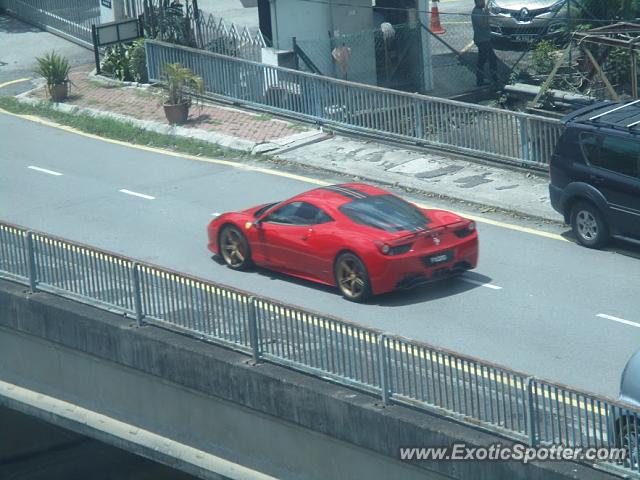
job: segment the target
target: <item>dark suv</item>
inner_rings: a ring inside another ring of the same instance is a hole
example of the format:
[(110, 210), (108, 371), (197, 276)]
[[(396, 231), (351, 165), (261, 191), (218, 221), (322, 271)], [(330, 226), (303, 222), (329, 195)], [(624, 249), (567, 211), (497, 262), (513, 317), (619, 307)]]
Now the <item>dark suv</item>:
[(579, 243), (587, 247), (596, 248), (604, 246), (611, 237), (625, 240), (640, 244), (640, 100), (622, 104), (610, 102), (599, 103), (579, 110), (564, 118), (565, 129), (550, 162), (550, 197), (553, 208), (563, 215), (566, 222), (571, 225)]

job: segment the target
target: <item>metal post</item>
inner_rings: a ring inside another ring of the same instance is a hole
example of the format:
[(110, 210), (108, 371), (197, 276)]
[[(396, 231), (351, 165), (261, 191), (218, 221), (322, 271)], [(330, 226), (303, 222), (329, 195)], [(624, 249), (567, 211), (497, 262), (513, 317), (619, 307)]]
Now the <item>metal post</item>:
[(141, 288), (140, 283), (139, 268), (139, 264), (136, 262), (134, 262), (131, 267), (131, 278), (133, 289), (134, 297), (134, 301), (136, 320), (138, 327), (142, 326), (143, 313), (142, 309)]
[(33, 243), (33, 231), (27, 231), (25, 239), (26, 243), (27, 251), (27, 257), (29, 280), (30, 292), (34, 294), (37, 290), (37, 271), (36, 266), (35, 251)]
[(95, 64), (96, 66), (96, 73), (99, 74), (101, 73), (100, 66), (100, 60), (98, 48), (98, 40), (97, 29), (95, 24), (92, 24), (92, 28), (91, 28), (93, 47)]
[(531, 376), (526, 379), (527, 385), (527, 397), (529, 429), (529, 446), (535, 447), (537, 442), (536, 435), (536, 419), (537, 415), (534, 406), (534, 380)]
[(387, 338), (385, 334), (379, 334), (377, 340), (379, 369), (381, 393), (381, 397), (383, 405), (388, 405), (390, 402), (390, 390), (391, 390), (389, 374), (387, 350), (385, 342)]
[(521, 159), (527, 161), (531, 159), (530, 153), (529, 140), (528, 118), (520, 117), (519, 121), (520, 125), (520, 139), (522, 151), (521, 152)]
[(257, 363), (260, 361), (261, 354), (260, 350), (259, 339), (258, 326), (257, 322), (256, 301), (255, 297), (248, 297), (248, 318), (249, 336), (250, 344), (252, 351), (252, 357), (254, 362)]
[(414, 104), (415, 120), (415, 130), (414, 135), (420, 140), (424, 140), (425, 134), (424, 135), (423, 115), (422, 102), (417, 100)]

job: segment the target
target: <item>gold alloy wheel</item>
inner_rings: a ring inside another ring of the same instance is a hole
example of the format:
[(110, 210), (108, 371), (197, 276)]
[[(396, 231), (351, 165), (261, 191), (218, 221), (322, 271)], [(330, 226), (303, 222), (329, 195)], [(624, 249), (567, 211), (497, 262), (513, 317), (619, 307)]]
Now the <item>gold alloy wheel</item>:
[(339, 260), (336, 277), (337, 277), (339, 287), (343, 294), (350, 298), (358, 298), (364, 293), (367, 283), (366, 273), (357, 259), (353, 257), (348, 257)]
[(220, 241), (222, 255), (226, 264), (234, 268), (240, 267), (245, 261), (247, 254), (247, 248), (241, 235), (235, 228), (226, 228), (222, 233)]

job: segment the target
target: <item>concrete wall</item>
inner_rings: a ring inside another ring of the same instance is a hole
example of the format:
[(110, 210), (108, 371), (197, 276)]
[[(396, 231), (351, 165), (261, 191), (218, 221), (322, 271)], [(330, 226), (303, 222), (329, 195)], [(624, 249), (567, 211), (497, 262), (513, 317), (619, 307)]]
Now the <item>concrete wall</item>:
[[(73, 429), (196, 474), (207, 476), (184, 459), (181, 448), (164, 449), (164, 457), (154, 458), (152, 453), (163, 450), (161, 441), (155, 449), (141, 449), (135, 439), (153, 433), (207, 455), (212, 455), (282, 479), (438, 479), (445, 478), (478, 479), (516, 479), (612, 478), (581, 465), (553, 463), (522, 465), (516, 463), (422, 462), (411, 465), (397, 460), (400, 446), (443, 446), (459, 440), (477, 446), (508, 441), (451, 421), (399, 406), (381, 408), (376, 398), (273, 365), (252, 365), (246, 356), (154, 327), (136, 328), (134, 323), (123, 317), (43, 293), (28, 295), (23, 287), (0, 280), (0, 380), (19, 390), (42, 393), (67, 404), (53, 409), (59, 413), (48, 415), (31, 405), (26, 410)], [(20, 409), (20, 403), (5, 386), (0, 392), (0, 402)], [(107, 438), (102, 434), (113, 421), (125, 422)], [(78, 419), (64, 419), (65, 412), (78, 409)]]
[[(359, 32), (370, 32), (374, 29), (371, 5), (367, 0), (352, 0), (332, 5), (328, 2), (308, 2), (296, 0), (272, 0), (272, 24), (275, 48), (289, 51), (292, 47), (292, 38), (295, 36), (301, 47), (323, 74), (344, 79), (341, 69), (335, 64), (331, 55), (332, 50), (329, 31), (335, 36)], [(357, 41), (345, 40), (346, 45), (352, 49), (348, 72), (348, 80), (376, 85), (375, 47), (372, 35), (358, 35)], [(358, 8), (364, 5), (368, 8)]]

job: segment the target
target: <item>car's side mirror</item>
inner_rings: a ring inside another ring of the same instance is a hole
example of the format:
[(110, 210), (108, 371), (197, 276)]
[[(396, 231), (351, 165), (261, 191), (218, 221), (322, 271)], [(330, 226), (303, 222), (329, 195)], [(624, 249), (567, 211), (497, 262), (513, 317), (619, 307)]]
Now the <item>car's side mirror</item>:
[(261, 221), (262, 220), (258, 219), (251, 222), (249, 221), (245, 223), (245, 229), (248, 230), (252, 228), (261, 229)]

